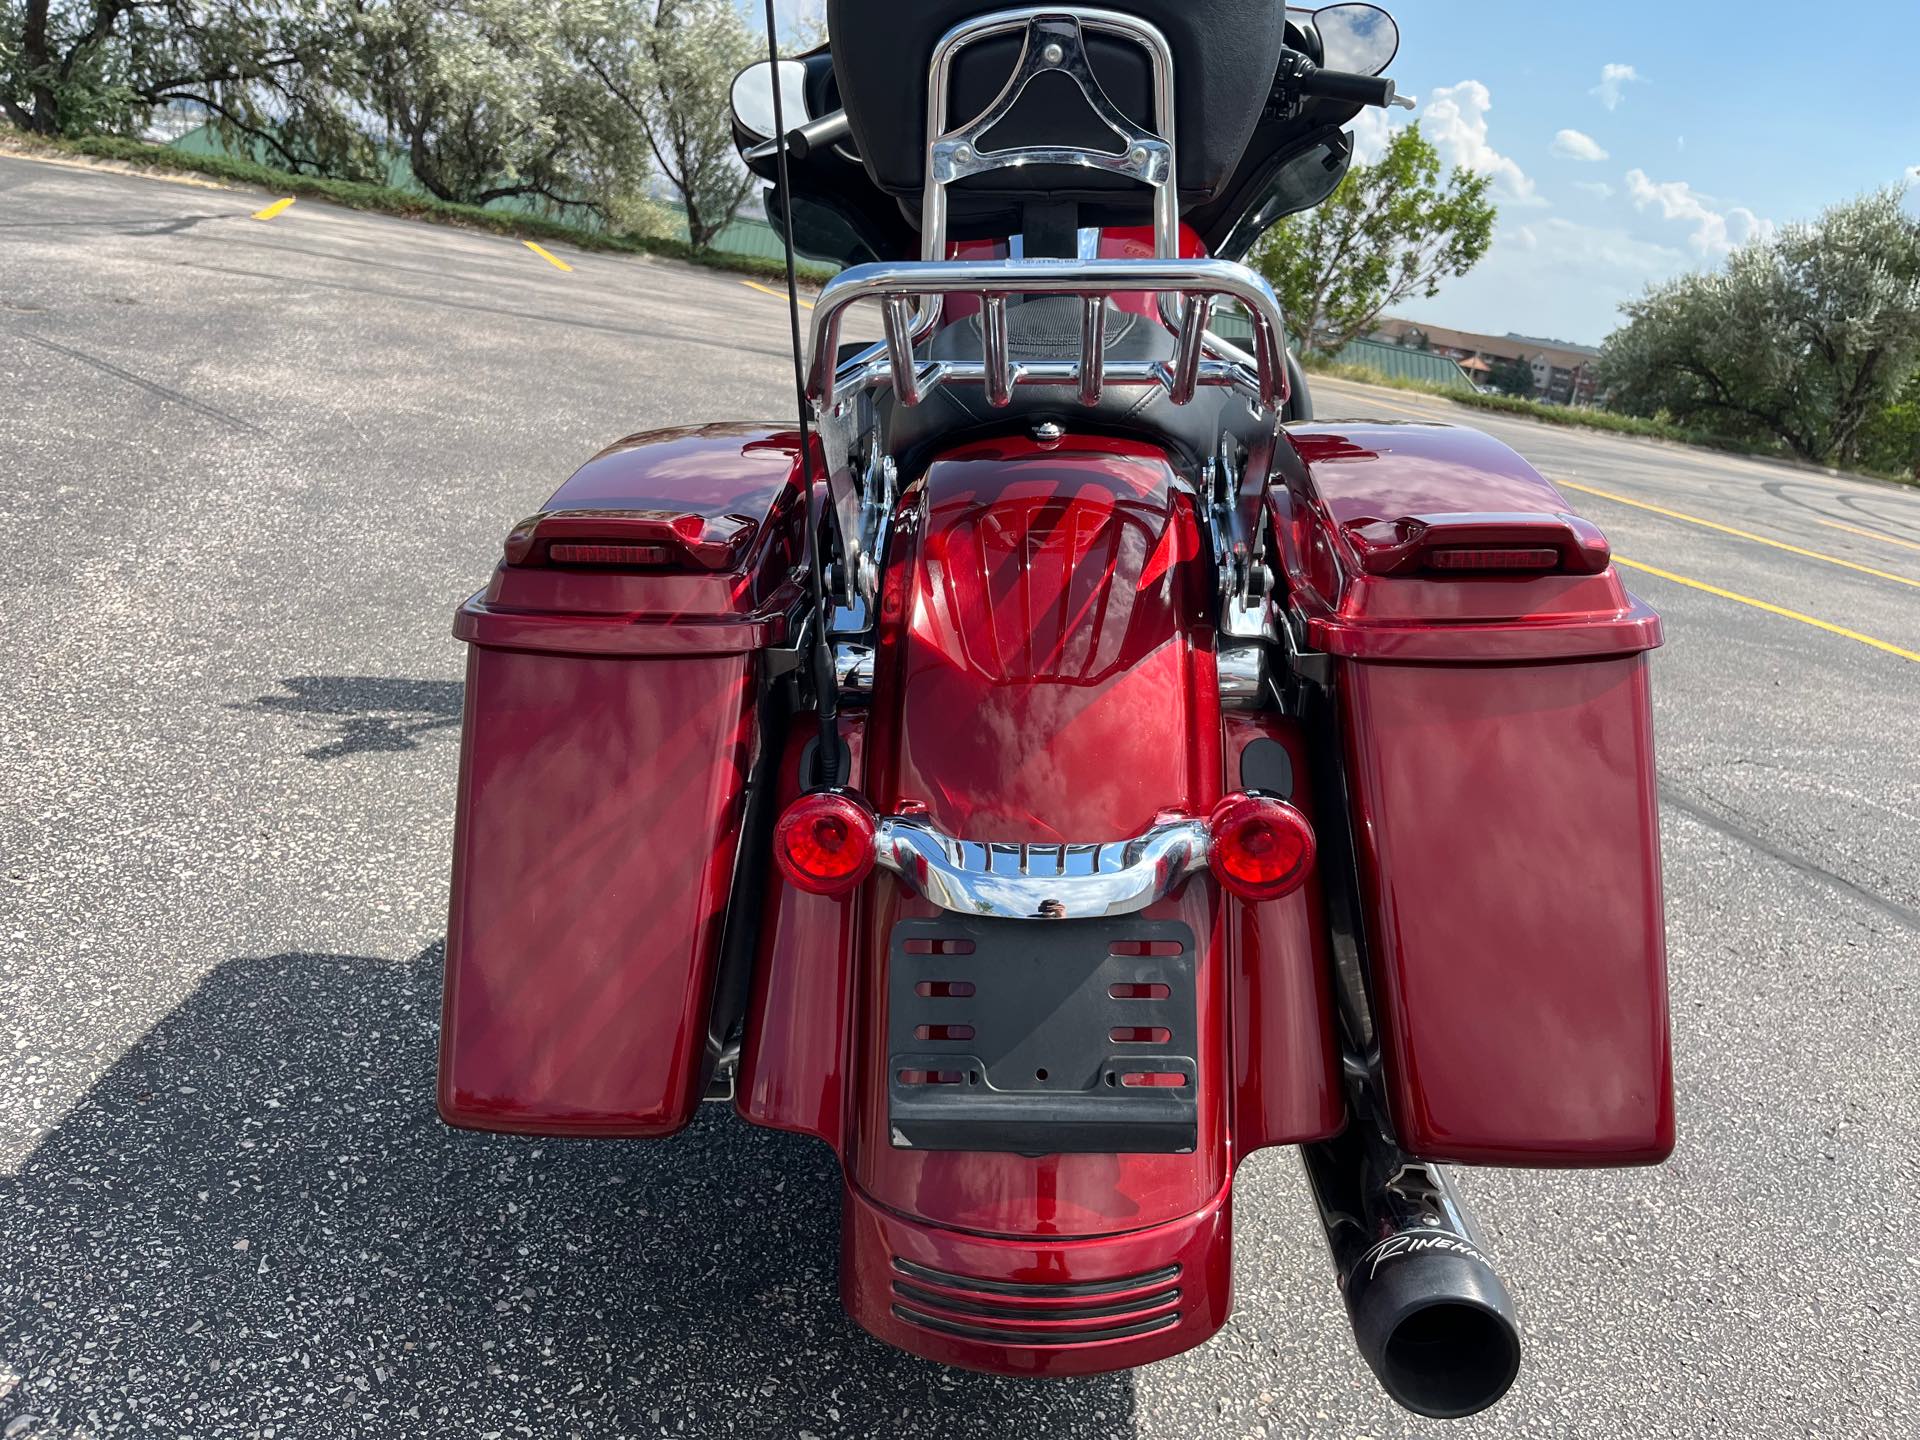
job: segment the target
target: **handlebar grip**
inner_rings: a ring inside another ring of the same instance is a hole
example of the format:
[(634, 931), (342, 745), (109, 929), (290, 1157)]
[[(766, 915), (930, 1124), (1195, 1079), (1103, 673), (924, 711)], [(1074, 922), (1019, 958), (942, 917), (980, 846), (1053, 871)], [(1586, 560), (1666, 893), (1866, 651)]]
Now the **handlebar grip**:
[[(852, 132), (850, 122), (844, 110), (836, 110), (790, 130), (785, 138), (785, 147), (791, 160), (802, 161), (808, 159), (813, 150), (833, 146), (848, 138)], [(749, 164), (774, 157), (781, 146), (777, 140), (766, 139), (742, 151), (740, 156)]]
[(1396, 93), (1395, 82), (1388, 78), (1324, 69), (1317, 69), (1295, 81), (1301, 96), (1328, 99), (1363, 105), (1386, 107), (1392, 104)]
[(815, 148), (827, 148), (847, 138), (851, 133), (850, 122), (844, 110), (836, 110), (789, 131), (786, 142), (790, 158), (804, 161)]

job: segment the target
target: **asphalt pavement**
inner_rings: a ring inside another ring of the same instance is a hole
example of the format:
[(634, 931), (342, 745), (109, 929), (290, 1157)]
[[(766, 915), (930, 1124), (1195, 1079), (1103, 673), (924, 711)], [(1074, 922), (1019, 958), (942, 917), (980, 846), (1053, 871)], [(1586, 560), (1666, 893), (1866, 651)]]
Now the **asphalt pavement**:
[(669, 1142), (559, 1143), (452, 1133), (433, 1114), (432, 1073), (461, 685), (451, 608), (487, 574), (506, 528), (607, 439), (657, 425), (794, 413), (783, 301), (728, 274), (521, 242), (299, 203), (255, 220), (272, 196), (0, 156), (0, 1406), (0, 1436), (894, 1436), (1913, 1435), (1920, 1427), (1920, 1273), (1908, 1213), (1920, 1179), (1920, 491), (1475, 413), (1406, 393), (1319, 382), (1319, 413), (1479, 424), (1528, 454), (1606, 532), (1668, 627), (1655, 667), (1681, 1139), (1671, 1163), (1636, 1172), (1463, 1171), (1459, 1183), (1514, 1289), (1530, 1347), (1519, 1384), (1494, 1412), (1451, 1427), (1397, 1412), (1356, 1358), (1294, 1158), (1262, 1152), (1238, 1174), (1235, 1318), (1210, 1345), (1140, 1372), (1065, 1383), (993, 1380), (928, 1365), (871, 1342), (841, 1315), (835, 1293), (837, 1169), (823, 1146), (750, 1128), (717, 1106)]

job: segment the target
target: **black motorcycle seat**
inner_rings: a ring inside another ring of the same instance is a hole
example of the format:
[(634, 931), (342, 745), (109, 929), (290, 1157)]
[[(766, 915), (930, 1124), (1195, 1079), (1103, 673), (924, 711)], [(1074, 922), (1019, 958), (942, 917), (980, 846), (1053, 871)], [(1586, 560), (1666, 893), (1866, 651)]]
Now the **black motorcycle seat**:
[[(899, 404), (888, 390), (879, 393), (882, 442), (905, 476), (917, 473), (939, 448), (997, 434), (1028, 432), (1049, 421), (1073, 432), (1128, 435), (1168, 445), (1194, 474), (1217, 450), (1224, 429), (1246, 444), (1264, 428), (1242, 394), (1228, 386), (1201, 386), (1190, 403), (1176, 406), (1162, 386), (1106, 386), (1097, 405), (1081, 405), (1072, 387), (1017, 385), (1008, 406), (992, 407), (981, 383), (949, 380), (912, 407)], [(1013, 360), (1078, 360), (1081, 346), (1081, 301), (1074, 295), (1033, 297), (1007, 306), (1009, 351)], [(1175, 337), (1163, 325), (1108, 302), (1105, 353), (1109, 361), (1172, 360)], [(922, 358), (977, 361), (983, 353), (979, 313), (949, 323), (934, 334)]]

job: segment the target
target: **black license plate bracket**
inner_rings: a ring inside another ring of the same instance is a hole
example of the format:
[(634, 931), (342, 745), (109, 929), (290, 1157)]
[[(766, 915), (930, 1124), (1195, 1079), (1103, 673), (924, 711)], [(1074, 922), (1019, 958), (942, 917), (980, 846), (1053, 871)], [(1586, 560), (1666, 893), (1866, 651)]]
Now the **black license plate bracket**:
[(1034, 921), (949, 916), (899, 921), (891, 935), (888, 974), (889, 1116), (895, 1147), (1025, 1153), (1186, 1153), (1198, 1143), (1196, 961), (1192, 930), (1180, 922), (1137, 919)]

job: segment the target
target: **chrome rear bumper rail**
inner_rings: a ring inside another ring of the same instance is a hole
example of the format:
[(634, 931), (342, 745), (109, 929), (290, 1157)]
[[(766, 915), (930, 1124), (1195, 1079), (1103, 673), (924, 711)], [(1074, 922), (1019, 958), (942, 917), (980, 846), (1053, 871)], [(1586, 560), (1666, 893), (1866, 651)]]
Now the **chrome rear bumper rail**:
[(967, 841), (948, 836), (914, 815), (881, 818), (876, 835), (877, 864), (895, 873), (916, 892), (940, 908), (962, 914), (1028, 920), (1101, 918), (1135, 913), (1171, 894), (1187, 876), (1206, 865), (1210, 835), (1203, 820), (1189, 819), (1159, 822), (1137, 837), (1121, 841), (1066, 844)]

